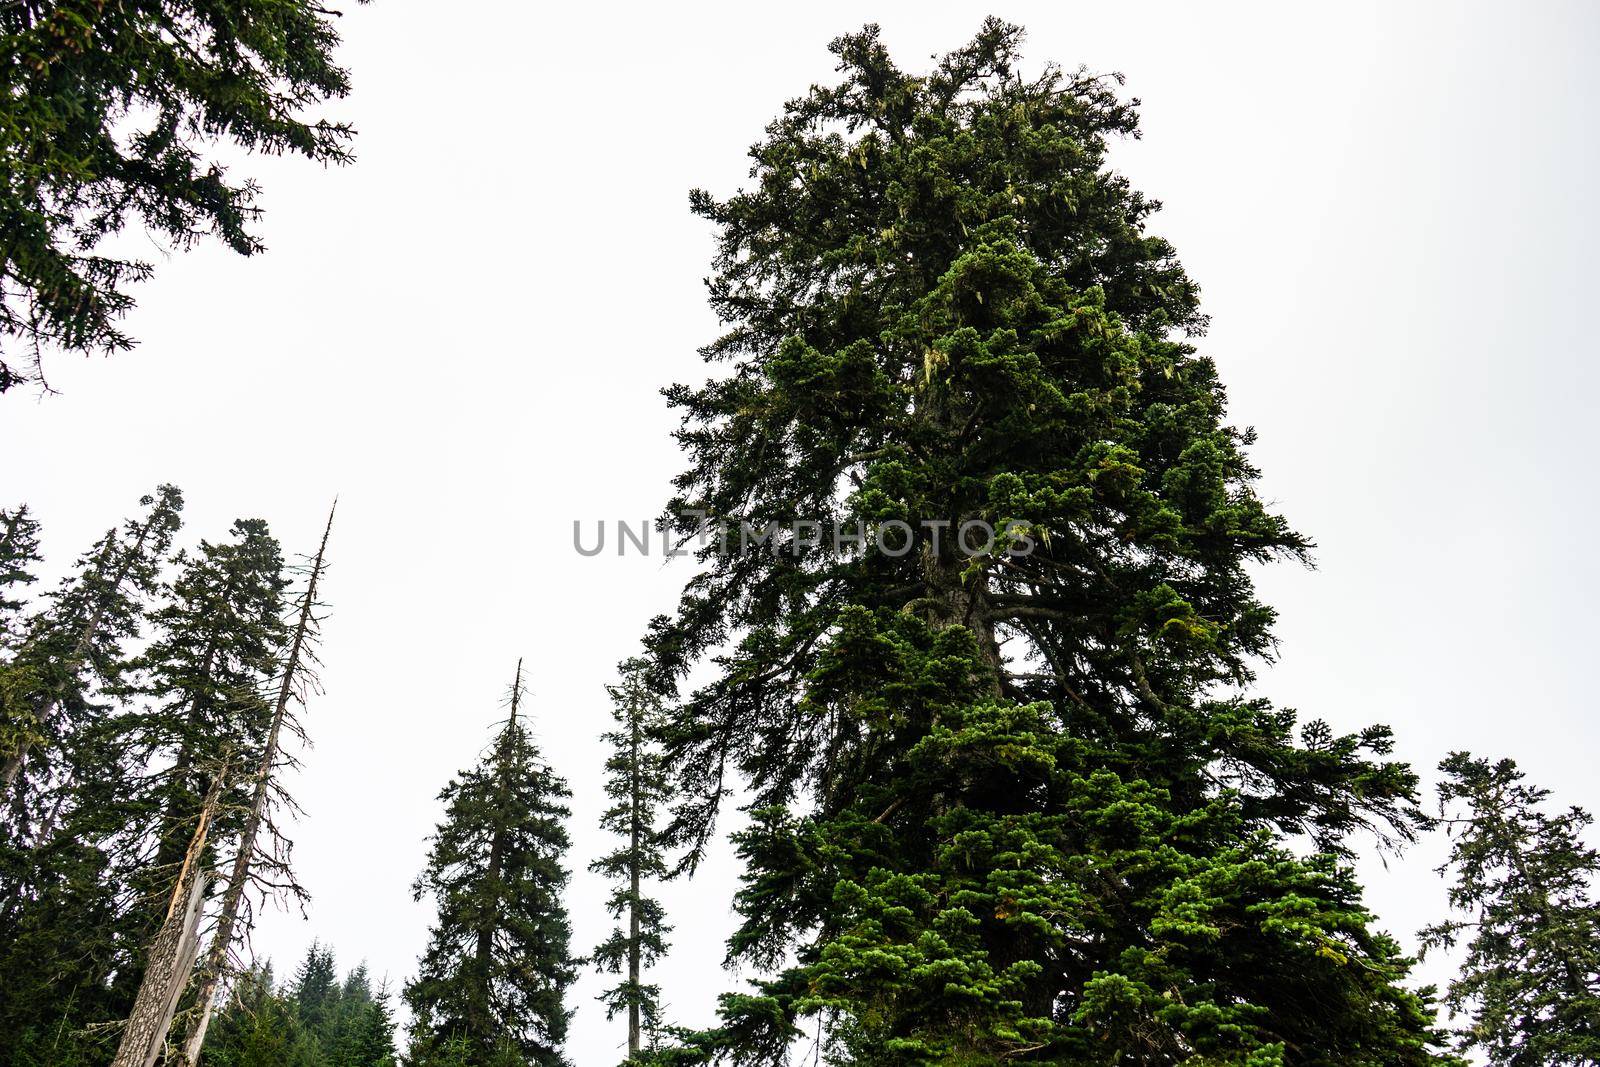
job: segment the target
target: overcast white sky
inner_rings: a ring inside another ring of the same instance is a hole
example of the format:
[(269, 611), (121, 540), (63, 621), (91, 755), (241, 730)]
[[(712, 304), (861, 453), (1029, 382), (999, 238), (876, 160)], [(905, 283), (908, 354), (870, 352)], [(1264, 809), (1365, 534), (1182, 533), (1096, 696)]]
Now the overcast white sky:
[[(572, 521), (655, 514), (679, 465), (659, 387), (703, 374), (694, 350), (717, 330), (702, 298), (710, 235), (685, 209), (689, 186), (731, 192), (746, 175), (745, 150), (785, 99), (832, 75), (827, 40), (874, 18), (905, 66), (968, 40), (984, 11), (956, 4), (569, 5), (381, 0), (342, 19), (357, 91), (335, 111), (360, 126), (357, 165), (331, 173), (289, 159), (252, 162), (266, 188), (268, 254), (248, 261), (211, 248), (166, 261), (128, 322), (141, 348), (111, 361), (56, 357), (47, 368), (59, 396), (0, 399), (0, 503), (31, 502), (59, 566), (159, 480), (177, 482), (189, 496), (187, 539), (222, 536), (234, 516), (265, 516), (290, 550), (308, 550), (336, 492), (324, 696), (306, 716), (316, 743), (295, 789), (309, 814), (299, 829), (298, 867), (314, 896), (309, 921), (275, 913), (255, 939), (286, 970), (314, 935), (398, 984), (412, 971), (431, 913), (408, 896), (445, 780), (479, 753), (518, 655), (528, 659), (540, 740), (574, 787), (574, 948), (584, 952), (604, 935), (603, 888), (582, 869), (610, 843), (595, 831), (606, 682), (651, 615), (669, 607), (687, 569), (655, 559), (577, 556)], [(1143, 105), (1145, 140), (1118, 148), (1113, 162), (1167, 207), (1156, 221), (1201, 285), (1214, 326), (1202, 346), (1221, 364), (1236, 422), (1258, 426), (1266, 494), (1319, 543), (1317, 572), (1283, 566), (1261, 580), (1281, 614), (1282, 661), (1262, 677), (1267, 695), (1342, 727), (1391, 722), (1404, 755), (1427, 772), (1451, 748), (1514, 757), (1563, 801), (1600, 809), (1591, 694), (1596, 622), (1594, 305), (1600, 10), (1584, 3), (1391, 5), (1008, 3), (993, 11), (1030, 28), (1030, 58), (1124, 72)], [(722, 858), (692, 884), (667, 890), (677, 949), (659, 975), (676, 1018), (700, 1024), (735, 978), (718, 970), (735, 872)], [(1372, 905), (1404, 941), (1443, 906), (1433, 843), (1389, 867), (1366, 863)], [(600, 984), (584, 980), (569, 1050), (578, 1064), (614, 1062), (623, 1033), (591, 1001)]]

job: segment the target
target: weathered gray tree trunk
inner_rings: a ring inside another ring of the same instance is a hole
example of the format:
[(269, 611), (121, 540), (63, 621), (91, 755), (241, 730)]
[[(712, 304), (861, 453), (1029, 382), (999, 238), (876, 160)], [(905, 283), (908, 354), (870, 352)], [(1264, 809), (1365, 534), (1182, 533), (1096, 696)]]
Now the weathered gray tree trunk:
[(226, 970), (260, 830), (267, 813), (273, 775), (281, 746), (283, 729), (314, 619), (315, 597), (324, 566), (325, 551), (335, 511), (331, 509), (311, 570), (286, 659), (266, 746), (254, 777), (252, 802), (238, 841), (238, 848), (222, 902), (215, 930), (197, 986), (197, 1008), (176, 1061), (178, 1067), (195, 1067), (199, 1062), (215, 1005), (218, 988)]
[(167, 913), (148, 951), (145, 972), (111, 1067), (153, 1067), (162, 1051), (178, 1003), (192, 973), (198, 951), (198, 929), (209, 880), (202, 863), (210, 826), (219, 798), (225, 769), (209, 790), (171, 896)]

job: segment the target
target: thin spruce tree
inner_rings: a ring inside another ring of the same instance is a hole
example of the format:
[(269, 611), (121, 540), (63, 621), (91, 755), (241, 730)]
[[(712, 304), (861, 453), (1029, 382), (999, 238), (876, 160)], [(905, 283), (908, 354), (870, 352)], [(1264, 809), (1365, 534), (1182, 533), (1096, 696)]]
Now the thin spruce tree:
[(294, 625), (282, 657), (270, 726), (251, 780), (249, 805), (233, 846), (233, 858), (215, 921), (214, 932), (196, 983), (195, 1004), (181, 1050), (173, 1060), (178, 1067), (192, 1067), (199, 1063), (218, 994), (237, 938), (249, 935), (246, 891), (254, 885), (265, 893), (305, 895), (289, 864), (289, 846), (274, 812), (299, 810), (283, 786), (283, 774), (297, 765), (296, 757), (284, 747), (287, 741), (305, 742), (306, 736), (294, 707), (304, 705), (308, 688), (316, 686), (316, 646), (320, 625), (318, 591), (326, 564), (326, 551), (335, 509), (331, 508), (317, 549), (306, 568), (306, 586), (299, 596)]
[(32, 722), (31, 729), (17, 730), (0, 751), (0, 795), (9, 796), (26, 785), (21, 776), (31, 757), (39, 765), (33, 792), (40, 797), (47, 791), (48, 759), (67, 734), (82, 723), (93, 689), (116, 685), (126, 663), (122, 644), (139, 636), (150, 600), (159, 593), (159, 572), (181, 523), (183, 497), (175, 486), (165, 485), (140, 500), (143, 514), (111, 529), (80, 559), (78, 569), (19, 632), (12, 663), (31, 680), (25, 688), (19, 682), (14, 715)]
[(1529, 784), (1513, 760), (1487, 761), (1459, 751), (1440, 763), (1440, 821), (1450, 836), (1451, 852), (1438, 874), (1451, 880), (1448, 899), (1456, 916), (1421, 931), (1425, 951), (1466, 947), (1460, 973), (1446, 988), (1446, 1005), (1469, 1021), (1457, 1034), (1462, 1051), (1481, 1054), (1496, 1067), (1560, 1067), (1600, 1063), (1600, 902), (1595, 896), (1600, 880), (1600, 853), (1583, 841), (1593, 817), (1581, 808), (1547, 811), (1549, 791)]
[[(918, 75), (894, 65), (874, 26), (834, 41), (840, 77), (791, 101), (753, 149), (750, 185), (723, 200), (696, 190), (690, 205), (718, 231), (709, 301), (728, 329), (703, 352), (725, 371), (702, 386), (668, 389), (689, 461), (664, 520), (687, 543), (709, 515), (715, 530), (777, 529), (759, 551), (730, 550), (728, 536), (712, 538), (675, 614), (653, 623), (647, 642), (662, 686), (677, 685), (709, 658), (708, 680), (682, 694), (660, 733), (681, 798), (670, 828), (691, 871), (711, 839), (719, 809), (741, 779), (753, 790), (751, 825), (734, 840), (746, 868), (729, 960), (765, 976), (724, 1000), (721, 1025), (688, 1038), (683, 1055), (772, 1064), (820, 1026), (820, 1054), (840, 1063), (1398, 1065), (1442, 1060), (1427, 994), (1406, 988), (1409, 961), (1375, 925), (1345, 858), (1354, 831), (1404, 842), (1421, 822), (1411, 770), (1391, 761), (1386, 727), (1341, 735), (1249, 693), (1255, 666), (1271, 655), (1273, 611), (1256, 597), (1250, 569), (1273, 559), (1303, 560), (1311, 544), (1256, 496), (1249, 433), (1228, 424), (1217, 368), (1193, 346), (1206, 320), (1172, 246), (1146, 229), (1155, 205), (1106, 165), (1112, 139), (1137, 133), (1136, 114), (1113, 78), (1021, 66), (1019, 29), (990, 19), (974, 40)], [(852, 540), (857, 523), (887, 539)]]
[[(12, 787), (22, 765), (19, 756), (43, 739), (36, 707), (37, 673), (25, 660), (19, 661), (21, 638), (19, 631), (30, 588), (38, 579), (34, 571), (41, 561), (39, 549), (39, 524), (25, 504), (13, 509), (0, 509), (0, 755), (0, 782), (8, 786), (0, 795), (0, 804), (8, 799), (21, 800)], [(21, 819), (20, 811), (9, 821), (0, 816), (0, 826)]]
[(382, 983), (374, 990), (365, 964), (360, 964), (347, 975), (341, 990), (335, 1017), (321, 1043), (328, 1061), (336, 1067), (392, 1067), (395, 1061), (394, 1026), (389, 1008), (387, 986)]
[(27, 504), (10, 509), (0, 509), (0, 654), (14, 654), (17, 622), (25, 605), (28, 587), (38, 580), (33, 571), (41, 560), (39, 552), (40, 527)]
[(613, 705), (614, 728), (602, 736), (612, 751), (606, 762), (605, 792), (612, 803), (601, 816), (601, 829), (623, 840), (621, 846), (591, 863), (590, 869), (616, 884), (607, 903), (612, 918), (621, 922), (593, 952), (592, 961), (602, 973), (623, 975), (622, 980), (599, 994), (609, 1018), (626, 1015), (628, 1062), (639, 1060), (647, 1033), (653, 1048), (657, 1043), (661, 1025), (660, 986), (644, 981), (644, 972), (667, 952), (665, 912), (658, 900), (646, 894), (646, 883), (667, 875), (666, 844), (659, 824), (671, 792), (665, 763), (653, 739), (659, 728), (662, 700), (651, 688), (649, 663), (636, 657), (621, 664), (619, 683), (606, 688)]
[(568, 787), (544, 760), (520, 715), (525, 692), (520, 659), (508, 696), (509, 716), (482, 760), (450, 782), (440, 795), (446, 812), (434, 835), (426, 866), (413, 887), (417, 899), (432, 898), (438, 910), (417, 975), (405, 988), (404, 997), (413, 1014), (408, 1062), (415, 1067), (525, 1067), (556, 1067), (567, 1062), (562, 1052), (570, 1014), (563, 999), (575, 976), (568, 919), (562, 897), (569, 876), (563, 862), (570, 844), (566, 830)]
[(180, 250), (212, 235), (240, 254), (256, 254), (263, 246), (251, 230), (260, 213), (257, 182), (230, 172), (218, 148), (302, 156), (328, 165), (349, 162), (352, 129), (314, 114), (319, 105), (348, 93), (348, 75), (335, 61), (334, 11), (312, 0), (233, 0), (199, 5), (169, 0), (111, 4), (101, 0), (7, 0), (0, 8), (0, 123), (6, 134), (0, 146), (0, 343), (0, 392), (27, 381), (43, 381), (42, 354), (49, 347), (84, 353), (120, 351), (134, 344), (117, 322), (133, 304), (130, 287), (153, 273), (151, 264), (119, 254), (107, 241), (132, 225)]

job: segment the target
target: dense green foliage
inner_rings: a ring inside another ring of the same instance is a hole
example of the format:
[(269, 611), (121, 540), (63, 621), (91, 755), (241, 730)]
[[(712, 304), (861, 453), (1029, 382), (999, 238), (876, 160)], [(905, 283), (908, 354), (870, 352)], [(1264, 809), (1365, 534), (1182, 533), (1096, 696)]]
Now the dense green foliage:
[(602, 735), (612, 751), (606, 763), (606, 793), (611, 802), (600, 818), (601, 829), (623, 840), (619, 847), (592, 862), (589, 868), (615, 883), (606, 907), (618, 925), (594, 951), (591, 958), (600, 971), (623, 976), (600, 995), (609, 1019), (623, 1013), (628, 1019), (628, 1053), (631, 1060), (657, 1044), (662, 1026), (659, 986), (643, 980), (643, 972), (666, 953), (669, 928), (660, 902), (646, 893), (645, 883), (664, 877), (668, 871), (658, 818), (670, 794), (670, 782), (664, 760), (651, 739), (660, 725), (661, 700), (650, 688), (648, 662), (634, 658), (622, 663), (620, 683), (607, 689), (613, 703), (614, 729)]
[(264, 690), (277, 671), (278, 656), (286, 635), (286, 578), (281, 550), (262, 520), (241, 520), (232, 526), (232, 540), (219, 543), (202, 541), (195, 553), (179, 553), (170, 601), (153, 615), (156, 638), (134, 664), (144, 682), (138, 689), (146, 707), (115, 720), (123, 741), (141, 762), (158, 768), (141, 783), (139, 798), (157, 828), (153, 869), (160, 876), (181, 859), (204, 793), (219, 775), (226, 781), (225, 815), (218, 820), (218, 836), (236, 833), (249, 800), (247, 778), (266, 740), (271, 710)]
[(403, 992), (413, 1015), (408, 1060), (411, 1067), (555, 1067), (566, 1062), (561, 1050), (570, 1015), (563, 998), (576, 973), (570, 950), (570, 929), (562, 896), (567, 883), (567, 785), (544, 761), (519, 714), (524, 692), (520, 663), (509, 694), (510, 716), (482, 760), (452, 780), (440, 794), (446, 813), (433, 838), (426, 866), (413, 887), (417, 899), (432, 898), (438, 911), (418, 973)]
[(205, 1062), (213, 1067), (392, 1067), (396, 1063), (393, 1036), (394, 1027), (385, 990), (374, 991), (364, 964), (350, 971), (342, 983), (337, 981), (332, 949), (313, 943), (291, 983), (282, 989), (274, 988), (270, 966), (251, 970), (240, 977), (225, 1009), (218, 1014), (205, 1048)]
[(0, 5), (0, 297), (0, 392), (41, 375), (40, 350), (52, 346), (83, 352), (124, 350), (134, 342), (116, 324), (133, 303), (128, 288), (151, 274), (152, 266), (115, 248), (114, 237), (133, 224), (182, 249), (211, 234), (242, 255), (262, 249), (250, 226), (259, 213), (257, 183), (231, 174), (218, 148), (298, 154), (325, 164), (348, 161), (351, 128), (310, 114), (319, 104), (348, 92), (348, 77), (332, 58), (338, 39), (329, 10), (313, 0), (229, 0), (199, 4), (166, 0), (9, 0)]
[[(667, 390), (688, 459), (665, 522), (685, 542), (714, 533), (674, 615), (658, 619), (614, 686), (600, 829), (614, 840), (589, 868), (609, 881), (610, 932), (585, 962), (570, 955), (568, 788), (532, 740), (519, 661), (506, 719), (478, 760), (439, 793), (444, 812), (412, 892), (437, 910), (416, 976), (404, 986), (410, 1042), (399, 1055), (387, 991), (316, 943), (283, 985), (246, 952), (256, 908), (269, 896), (303, 901), (280, 820), (299, 812), (284, 780), (304, 735), (292, 707), (314, 688), (319, 548), (296, 600), (278, 541), (258, 518), (176, 553), (183, 496), (163, 485), (41, 595), (42, 530), (27, 506), (0, 509), (0, 1067), (101, 1067), (164, 1056), (163, 1067), (257, 1067), (552, 1067), (566, 1064), (567, 996), (582, 961), (608, 976), (599, 1002), (627, 1020), (628, 1064), (813, 1064), (1128, 1067), (1459, 1067), (1458, 1052), (1510, 1067), (1600, 1063), (1600, 865), (1582, 809), (1553, 813), (1513, 764), (1453, 755), (1442, 764), (1441, 819), (1427, 820), (1384, 725), (1342, 734), (1257, 696), (1254, 671), (1273, 654), (1273, 610), (1256, 595), (1256, 567), (1307, 558), (1312, 544), (1257, 495), (1251, 431), (1232, 425), (1216, 367), (1197, 348), (1205, 324), (1196, 287), (1150, 223), (1157, 206), (1108, 168), (1112, 144), (1139, 131), (1118, 79), (1020, 66), (1020, 30), (995, 20), (924, 75), (897, 68), (872, 27), (833, 42), (840, 78), (791, 101), (753, 148), (749, 187), (723, 199), (696, 190), (690, 204), (717, 232), (709, 299), (727, 331), (703, 350), (715, 376)], [(0, 391), (39, 374), (42, 345), (94, 352), (128, 346), (116, 323), (148, 265), (115, 257), (114, 235), (136, 221), (181, 247), (208, 232), (249, 254), (256, 190), (210, 157), (226, 145), (344, 162), (350, 130), (307, 115), (346, 90), (328, 10), (306, 0), (1, 0)], [(751, 798), (733, 844), (743, 868), (727, 962), (754, 979), (702, 1030), (666, 1026), (663, 988), (647, 979), (671, 932), (654, 886), (701, 864), (731, 796)], [(1468, 1021), (1453, 1051), (1400, 946), (1378, 928), (1349, 865), (1357, 847), (1399, 848), (1430, 823), (1450, 829), (1450, 916), (1421, 933), (1426, 949), (1464, 951), (1445, 1003)]]
[(1453, 1011), (1467, 1014), (1470, 1023), (1459, 1033), (1462, 1049), (1482, 1051), (1496, 1067), (1600, 1064), (1600, 900), (1595, 899), (1600, 855), (1582, 839), (1593, 818), (1579, 807), (1552, 814), (1544, 810), (1549, 791), (1528, 785), (1512, 760), (1491, 762), (1455, 752), (1440, 765), (1445, 776), (1439, 787), (1442, 820), (1451, 836), (1451, 857), (1438, 873), (1453, 877), (1449, 902), (1460, 915), (1423, 930), (1422, 939), (1428, 948), (1450, 948), (1464, 941), (1466, 953), (1460, 976), (1448, 987), (1446, 1001)]
[[(1018, 70), (1019, 31), (994, 21), (925, 77), (898, 70), (871, 29), (835, 42), (842, 78), (792, 101), (754, 149), (751, 187), (724, 200), (697, 191), (691, 203), (719, 232), (709, 298), (729, 330), (704, 351), (727, 372), (698, 388), (671, 389), (690, 459), (667, 518), (688, 539), (706, 514), (719, 529), (820, 522), (824, 537), (781, 533), (761, 552), (710, 545), (675, 617), (656, 621), (649, 640), (663, 687), (712, 654), (714, 678), (688, 695), (662, 733), (686, 797), (673, 823), (693, 866), (738, 772), (755, 788), (754, 826), (738, 838), (747, 871), (730, 958), (773, 974), (752, 992), (725, 997), (723, 1025), (695, 1042), (738, 1063), (774, 1063), (815, 1017), (828, 1056), (852, 1063), (1408, 1064), (1435, 1061), (1426, 1000), (1402, 987), (1409, 961), (1373, 925), (1341, 856), (1352, 830), (1407, 839), (1418, 821), (1410, 770), (1383, 760), (1391, 741), (1383, 726), (1344, 737), (1248, 694), (1254, 664), (1270, 654), (1272, 611), (1255, 597), (1248, 568), (1309, 547), (1253, 493), (1248, 432), (1229, 427), (1216, 368), (1185, 339), (1203, 324), (1194, 289), (1167, 244), (1144, 229), (1154, 206), (1104, 165), (1110, 138), (1135, 133), (1135, 113), (1106, 78)], [(837, 537), (857, 524), (905, 523), (917, 537), (907, 553)], [(964, 523), (1011, 531), (985, 546), (981, 532), (958, 545)]]

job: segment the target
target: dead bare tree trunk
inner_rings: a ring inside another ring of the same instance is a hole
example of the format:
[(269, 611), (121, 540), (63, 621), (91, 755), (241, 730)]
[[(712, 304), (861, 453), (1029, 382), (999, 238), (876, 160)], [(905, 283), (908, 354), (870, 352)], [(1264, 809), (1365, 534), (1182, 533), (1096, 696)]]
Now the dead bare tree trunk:
[(220, 800), (221, 789), (228, 773), (226, 767), (211, 783), (201, 809), (199, 819), (173, 890), (166, 916), (149, 949), (145, 972), (111, 1067), (153, 1067), (162, 1050), (179, 1000), (188, 983), (198, 952), (198, 928), (209, 879), (202, 860), (212, 819)]
[(267, 742), (254, 776), (252, 802), (239, 838), (237, 851), (197, 989), (197, 1007), (176, 1062), (178, 1067), (194, 1067), (198, 1064), (214, 1009), (217, 991), (226, 969), (261, 827), (266, 818), (273, 777), (281, 747), (283, 731), (313, 627), (317, 588), (324, 568), (325, 552), (335, 511), (331, 507), (299, 610), (296, 626), (286, 657)]

